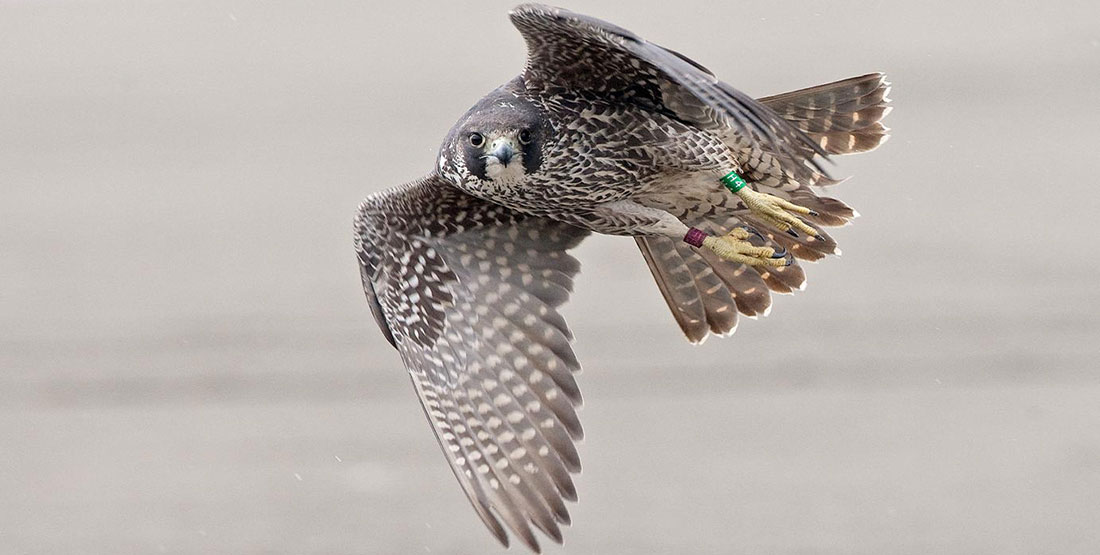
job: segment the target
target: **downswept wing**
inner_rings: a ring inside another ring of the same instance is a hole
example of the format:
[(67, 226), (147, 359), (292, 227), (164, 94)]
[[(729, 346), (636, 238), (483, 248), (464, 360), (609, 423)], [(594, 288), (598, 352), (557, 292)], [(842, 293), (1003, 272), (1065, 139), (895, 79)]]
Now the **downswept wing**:
[(827, 152), (818, 144), (766, 106), (718, 79), (706, 68), (683, 55), (650, 42), (625, 29), (601, 20), (559, 8), (535, 4), (524, 4), (510, 12), (510, 18), (527, 42), (528, 58), (523, 76), (528, 89), (547, 91), (572, 91), (651, 104), (696, 122), (728, 127), (759, 149), (782, 156), (787, 167), (809, 166), (824, 174), (814, 154), (827, 159)]
[(434, 174), (415, 182), (366, 199), (356, 219), (356, 242), (364, 288), (382, 330), (399, 351), (434, 432), (453, 471), (479, 517), (503, 545), (509, 544), (504, 524), (530, 548), (539, 551), (531, 524), (561, 543), (560, 525), (571, 522), (564, 502), (577, 499), (571, 475), (581, 469), (574, 442), (583, 436), (576, 410), (582, 399), (573, 375), (580, 367), (569, 344), (572, 336), (557, 308), (568, 299), (579, 263), (565, 252), (580, 242), (589, 232), (547, 219), (528, 217), (468, 195)]

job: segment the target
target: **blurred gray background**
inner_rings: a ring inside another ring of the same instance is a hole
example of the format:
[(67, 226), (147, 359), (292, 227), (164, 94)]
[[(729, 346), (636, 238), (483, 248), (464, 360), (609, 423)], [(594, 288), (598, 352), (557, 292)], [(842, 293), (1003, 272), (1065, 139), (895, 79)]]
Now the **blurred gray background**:
[[(499, 553), (446, 468), (399, 361), (376, 328), (363, 298), (352, 247), (351, 219), (362, 196), (425, 174), (448, 127), (480, 96), (520, 71), (525, 47), (505, 16), (510, 3), (188, 1), (184, 2), (0, 2), (0, 553)], [(840, 553), (1079, 554), (1100, 552), (1100, 304), (1096, 164), (1100, 123), (1100, 11), (1092, 1), (1010, 5), (994, 2), (577, 2), (568, 7), (607, 19), (687, 54), (757, 97), (882, 69), (894, 83), (893, 139), (875, 153), (840, 160), (838, 174), (855, 176), (833, 192), (860, 210), (856, 225), (836, 232), (846, 254), (809, 267), (809, 290), (777, 300), (770, 318), (743, 322), (735, 337), (691, 348), (681, 337), (631, 240), (596, 236), (576, 251), (585, 268), (567, 313), (576, 336), (586, 402), (580, 502), (560, 553)]]

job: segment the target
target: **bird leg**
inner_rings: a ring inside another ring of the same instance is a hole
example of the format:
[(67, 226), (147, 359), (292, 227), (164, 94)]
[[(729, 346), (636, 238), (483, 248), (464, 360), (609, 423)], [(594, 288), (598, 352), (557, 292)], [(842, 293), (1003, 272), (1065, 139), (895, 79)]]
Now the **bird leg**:
[(713, 236), (697, 228), (689, 227), (672, 214), (663, 210), (646, 206), (630, 200), (621, 200), (602, 204), (594, 211), (578, 218), (575, 223), (599, 233), (619, 235), (659, 235), (683, 241), (694, 247), (708, 249), (724, 260), (756, 266), (787, 266), (792, 262), (785, 249), (777, 251), (771, 247), (753, 244), (750, 240), (754, 237), (761, 243), (766, 242), (759, 233), (749, 228), (739, 227), (722, 236)]
[(752, 189), (741, 176), (733, 170), (719, 178), (723, 185), (740, 198), (747, 208), (760, 218), (777, 229), (797, 238), (798, 234), (795, 230), (801, 231), (820, 240), (819, 232), (791, 213), (818, 216), (816, 212), (810, 209), (769, 194), (759, 192)]
[(691, 227), (683, 238), (684, 242), (696, 247), (707, 248), (724, 260), (756, 266), (773, 266), (780, 267), (790, 265), (793, 260), (788, 257), (785, 249), (777, 251), (771, 247), (754, 245), (750, 240), (754, 235), (760, 242), (764, 242), (763, 237), (754, 229), (743, 227), (736, 227), (723, 236), (711, 236), (696, 228)]

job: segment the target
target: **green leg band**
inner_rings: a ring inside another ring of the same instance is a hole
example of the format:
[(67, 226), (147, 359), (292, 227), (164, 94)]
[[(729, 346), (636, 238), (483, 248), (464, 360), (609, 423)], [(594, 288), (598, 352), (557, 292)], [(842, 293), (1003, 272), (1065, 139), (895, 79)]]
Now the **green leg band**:
[(734, 171), (730, 172), (719, 179), (732, 193), (737, 193), (748, 185), (743, 178)]

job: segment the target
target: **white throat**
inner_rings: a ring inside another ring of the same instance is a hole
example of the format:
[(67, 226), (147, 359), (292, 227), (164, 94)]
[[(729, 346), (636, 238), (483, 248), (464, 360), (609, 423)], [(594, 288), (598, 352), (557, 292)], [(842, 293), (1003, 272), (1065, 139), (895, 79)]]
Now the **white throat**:
[(515, 153), (507, 166), (501, 163), (496, 157), (490, 156), (486, 158), (486, 174), (492, 181), (502, 184), (511, 184), (521, 182), (525, 175), (525, 170), (522, 153)]

